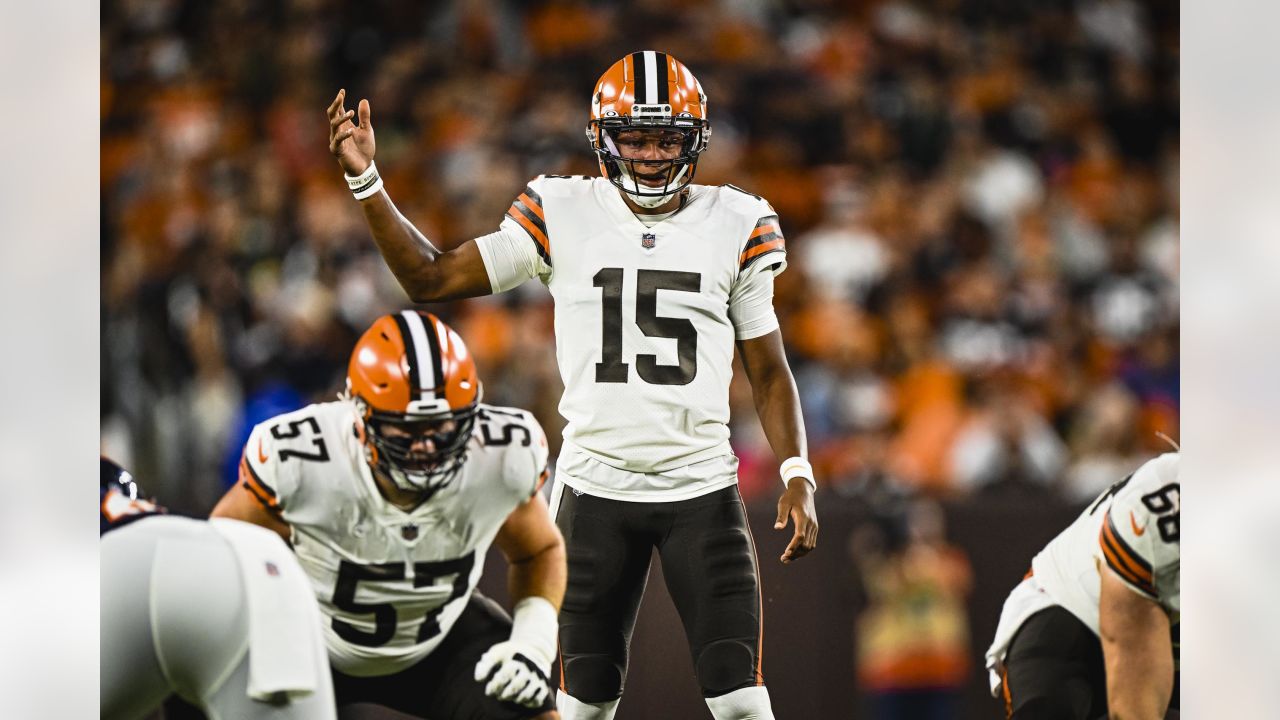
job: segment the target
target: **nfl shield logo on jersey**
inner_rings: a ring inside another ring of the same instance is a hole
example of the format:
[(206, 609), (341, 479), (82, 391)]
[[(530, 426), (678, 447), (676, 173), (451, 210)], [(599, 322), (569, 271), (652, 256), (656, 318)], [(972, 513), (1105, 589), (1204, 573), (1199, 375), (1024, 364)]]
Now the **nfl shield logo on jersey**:
[(646, 249), (651, 249), (655, 247), (656, 241), (656, 234), (652, 233), (643, 233), (641, 243), (642, 247)]
[(417, 539), (419, 532), (418, 526), (414, 524), (407, 524), (401, 527), (401, 532), (403, 539), (411, 541)]

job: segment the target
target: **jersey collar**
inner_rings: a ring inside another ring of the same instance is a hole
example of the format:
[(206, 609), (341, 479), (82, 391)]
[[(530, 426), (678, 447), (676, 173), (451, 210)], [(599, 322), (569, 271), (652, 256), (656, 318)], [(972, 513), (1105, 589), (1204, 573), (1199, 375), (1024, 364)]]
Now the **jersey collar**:
[(651, 232), (678, 218), (706, 192), (706, 186), (696, 185), (688, 185), (689, 196), (684, 205), (667, 217), (651, 226), (646, 225), (638, 219), (621, 196), (621, 192), (610, 181), (597, 177), (594, 184), (594, 191), (599, 202), (611, 218), (617, 223), (630, 226), (642, 233)]

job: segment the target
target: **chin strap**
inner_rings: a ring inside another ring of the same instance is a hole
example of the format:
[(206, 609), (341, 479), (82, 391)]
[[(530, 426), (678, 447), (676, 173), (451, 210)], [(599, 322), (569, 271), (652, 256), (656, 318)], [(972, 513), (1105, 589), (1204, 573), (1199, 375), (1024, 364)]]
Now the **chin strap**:
[[(679, 187), (662, 195), (639, 195), (646, 190), (653, 190), (653, 188), (645, 188), (627, 169), (626, 164), (620, 160), (608, 159), (609, 163), (613, 163), (621, 177), (621, 186), (634, 203), (644, 208), (652, 209), (668, 201), (684, 188)], [(680, 178), (685, 177), (685, 173), (689, 172), (689, 163), (680, 166), (680, 171), (672, 178), (667, 181), (668, 186), (675, 184), (680, 184)], [(612, 137), (605, 133), (604, 142), (610, 152), (614, 155), (620, 155)], [(627, 186), (631, 187), (633, 191), (626, 191)]]
[[(653, 188), (646, 188), (639, 183), (622, 162), (613, 160), (619, 171), (623, 185), (632, 188), (634, 192), (627, 191), (628, 195), (633, 202), (642, 207), (649, 209), (655, 208), (665, 203), (682, 191), (684, 187), (678, 187), (670, 192), (660, 195), (649, 195), (637, 194), (644, 190)], [(668, 186), (677, 185), (689, 169), (689, 164), (683, 164), (677, 174), (668, 181)]]
[(667, 202), (676, 195), (676, 192), (659, 196), (648, 196), (628, 194), (631, 200), (641, 207), (648, 209), (652, 209), (658, 207)]

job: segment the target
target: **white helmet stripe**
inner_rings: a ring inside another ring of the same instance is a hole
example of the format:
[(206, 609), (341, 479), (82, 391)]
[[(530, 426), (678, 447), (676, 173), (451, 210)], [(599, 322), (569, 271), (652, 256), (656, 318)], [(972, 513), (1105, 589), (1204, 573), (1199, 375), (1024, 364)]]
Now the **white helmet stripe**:
[(643, 55), (644, 61), (644, 71), (646, 104), (656, 104), (658, 101), (658, 77), (657, 54), (655, 51), (644, 51)]
[(419, 390), (426, 391), (433, 389), (431, 384), (436, 375), (435, 366), (435, 360), (431, 352), (423, 317), (415, 311), (405, 310), (400, 313), (409, 329), (412, 348), (406, 349), (413, 353), (413, 357), (418, 367)]

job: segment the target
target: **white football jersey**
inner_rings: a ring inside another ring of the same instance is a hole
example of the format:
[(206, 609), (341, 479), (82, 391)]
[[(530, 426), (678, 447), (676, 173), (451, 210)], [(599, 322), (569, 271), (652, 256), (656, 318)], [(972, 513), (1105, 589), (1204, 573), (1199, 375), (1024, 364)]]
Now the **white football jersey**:
[(1069, 610), (1096, 633), (1098, 629), (1098, 606), (1100, 591), (1099, 562), (1105, 562), (1134, 590), (1159, 603), (1172, 614), (1180, 610), (1179, 479), (1179, 454), (1167, 453), (1147, 462), (1126, 480), (1116, 484), (1087, 508), (1078, 519), (1045, 547), (1033, 560), (1032, 567), (1036, 581), (1057, 603)]
[[(611, 490), (644, 491), (646, 474), (662, 473), (730, 454), (728, 394), (735, 340), (761, 336), (778, 327), (769, 304), (767, 318), (743, 317), (741, 298), (755, 277), (768, 272), (770, 298), (772, 277), (786, 266), (784, 240), (775, 210), (763, 199), (731, 186), (692, 186), (684, 208), (649, 227), (635, 216), (612, 184), (602, 178), (545, 176), (533, 180), (508, 211), (500, 232), (477, 240), (495, 293), (536, 276), (547, 285), (554, 299), (557, 355), (565, 390), (559, 409), (566, 420), (564, 452), (556, 474), (574, 489), (609, 496)], [(615, 488), (559, 470), (574, 464), (577, 455), (629, 474), (633, 488)], [(657, 486), (655, 499), (671, 499)]]
[(1112, 486), (1092, 503), (1082, 514), (1032, 559), (1032, 573), (1017, 586), (1006, 601), (992, 646), (987, 650), (987, 665), (991, 673), (992, 692), (996, 693), (1000, 681), (999, 672), (1009, 643), (1026, 618), (1051, 605), (1062, 606), (1098, 635), (1099, 629), (1100, 570), (1105, 562), (1134, 591), (1160, 604), (1169, 614), (1173, 626), (1180, 622), (1180, 502), (1179, 453), (1167, 453), (1144, 463), (1135, 473)]
[(385, 675), (403, 670), (429, 654), (442, 640), (462, 612), (482, 572), (487, 549), (511, 511), (532, 497), (546, 477), (547, 446), (541, 427), (531, 414), (522, 410), (482, 405), (462, 469), (449, 485), (419, 507), (407, 512), (389, 503), (378, 490), (356, 433), (356, 410), (349, 401), (315, 404), (256, 425), (247, 443), (241, 467), (241, 481), (265, 503), (277, 510), (291, 527), (293, 547), (310, 580), (325, 620), (325, 638), (333, 667), (352, 676)]

